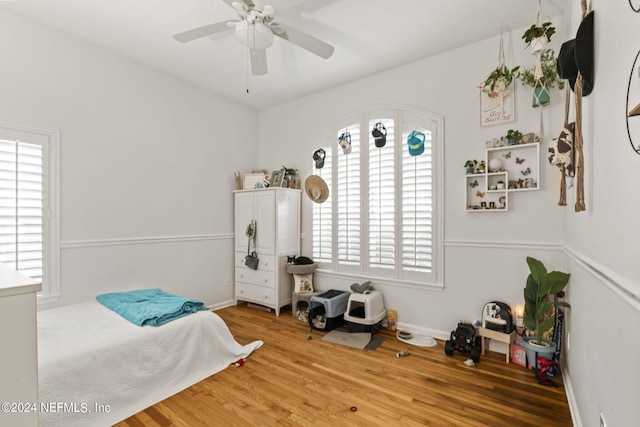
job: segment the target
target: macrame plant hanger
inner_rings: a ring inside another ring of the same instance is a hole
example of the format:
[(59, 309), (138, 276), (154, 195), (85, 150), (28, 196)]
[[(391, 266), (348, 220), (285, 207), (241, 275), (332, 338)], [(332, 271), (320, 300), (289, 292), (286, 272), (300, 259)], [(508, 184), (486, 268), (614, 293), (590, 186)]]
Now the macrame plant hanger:
[[(535, 84), (534, 87), (534, 106), (537, 105), (540, 107), (539, 116), (539, 133), (540, 141), (542, 142), (544, 135), (544, 128), (542, 107), (541, 96), (544, 93), (548, 93), (548, 89), (543, 82), (542, 78), (544, 74), (543, 74), (541, 62), (541, 56), (545, 49), (540, 49), (535, 53), (536, 59), (534, 73)], [(537, 7), (537, 12), (536, 25), (541, 28), (543, 24), (542, 13), (541, 0), (538, 0)], [(541, 87), (542, 89), (536, 93), (536, 88)]]
[[(506, 67), (505, 55), (504, 53), (503, 32), (503, 28), (501, 25), (500, 30), (499, 50), (498, 55), (498, 68), (501, 69)], [(504, 117), (504, 95), (502, 91), (499, 93), (501, 110), (500, 113), (500, 118)], [(505, 86), (505, 90), (507, 89)]]

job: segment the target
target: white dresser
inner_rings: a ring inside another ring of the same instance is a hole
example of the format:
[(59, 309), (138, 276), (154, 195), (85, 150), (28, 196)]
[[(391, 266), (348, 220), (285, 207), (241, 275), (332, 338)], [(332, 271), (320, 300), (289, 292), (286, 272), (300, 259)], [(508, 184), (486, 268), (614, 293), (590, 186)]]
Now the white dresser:
[[(291, 303), (292, 288), (291, 277), (286, 271), (287, 256), (300, 255), (300, 203), (301, 191), (287, 188), (267, 188), (252, 190), (240, 190), (234, 192), (235, 200), (235, 302), (242, 301), (255, 303), (275, 309), (276, 315), (280, 315), (280, 308)], [(247, 226), (253, 219), (256, 223), (256, 243), (254, 249), (259, 259), (258, 270), (247, 268), (244, 262), (247, 254), (248, 238), (245, 234)]]
[(0, 341), (3, 349), (0, 356), (0, 400), (3, 404), (3, 409), (0, 413), (0, 426), (38, 426), (38, 377), (36, 303), (36, 293), (41, 290), (40, 282), (24, 275), (0, 263)]

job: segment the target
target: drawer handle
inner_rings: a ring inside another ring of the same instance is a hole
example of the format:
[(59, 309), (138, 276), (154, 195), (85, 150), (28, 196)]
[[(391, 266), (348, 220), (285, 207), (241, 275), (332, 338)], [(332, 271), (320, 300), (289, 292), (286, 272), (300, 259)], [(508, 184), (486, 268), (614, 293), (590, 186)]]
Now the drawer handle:
[(265, 294), (264, 297), (266, 299), (268, 299), (268, 294)]
[(242, 290), (241, 288), (239, 291), (240, 294), (243, 294), (244, 292), (243, 288)]

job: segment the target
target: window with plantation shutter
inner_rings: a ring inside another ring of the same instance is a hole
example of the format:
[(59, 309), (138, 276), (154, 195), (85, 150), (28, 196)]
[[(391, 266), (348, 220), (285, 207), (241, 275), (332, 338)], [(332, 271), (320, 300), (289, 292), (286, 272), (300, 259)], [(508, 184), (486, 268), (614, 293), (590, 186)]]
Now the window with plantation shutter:
[[(339, 274), (361, 275), (370, 280), (378, 278), (393, 283), (423, 284), (441, 287), (442, 251), (441, 226), (437, 222), (442, 216), (439, 202), (441, 182), (437, 177), (438, 170), (437, 145), (442, 120), (422, 113), (392, 109), (364, 112), (341, 121), (342, 125), (337, 126), (334, 139), (323, 144), (326, 154), (324, 169), (314, 169), (314, 174), (320, 175), (330, 188), (330, 195), (325, 203), (313, 205), (312, 236), (313, 256), (320, 268)], [(424, 134), (424, 152), (413, 157), (408, 151), (407, 140), (412, 130)], [(383, 146), (377, 146), (371, 132), (377, 124), (386, 130), (386, 140)], [(347, 132), (350, 136), (351, 150), (347, 153), (337, 143)]]
[(57, 281), (53, 279), (52, 271), (57, 271), (57, 267), (51, 264), (56, 258), (54, 248), (58, 241), (54, 237), (51, 204), (52, 171), (51, 150), (57, 140), (56, 132), (4, 124), (0, 124), (0, 262), (24, 274), (42, 282), (42, 291), (38, 297), (57, 294)]

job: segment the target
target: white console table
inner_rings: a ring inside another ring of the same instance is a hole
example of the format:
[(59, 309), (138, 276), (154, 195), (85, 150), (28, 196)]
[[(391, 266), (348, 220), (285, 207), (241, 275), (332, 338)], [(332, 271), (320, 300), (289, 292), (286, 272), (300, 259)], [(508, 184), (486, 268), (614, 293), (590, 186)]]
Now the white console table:
[(38, 426), (38, 411), (25, 411), (21, 405), (28, 403), (38, 405), (38, 384), (36, 295), (41, 289), (41, 283), (10, 268), (0, 262), (0, 340), (3, 349), (0, 355), (0, 402), (15, 403), (15, 408), (9, 407), (10, 412), (0, 411), (0, 426)]

